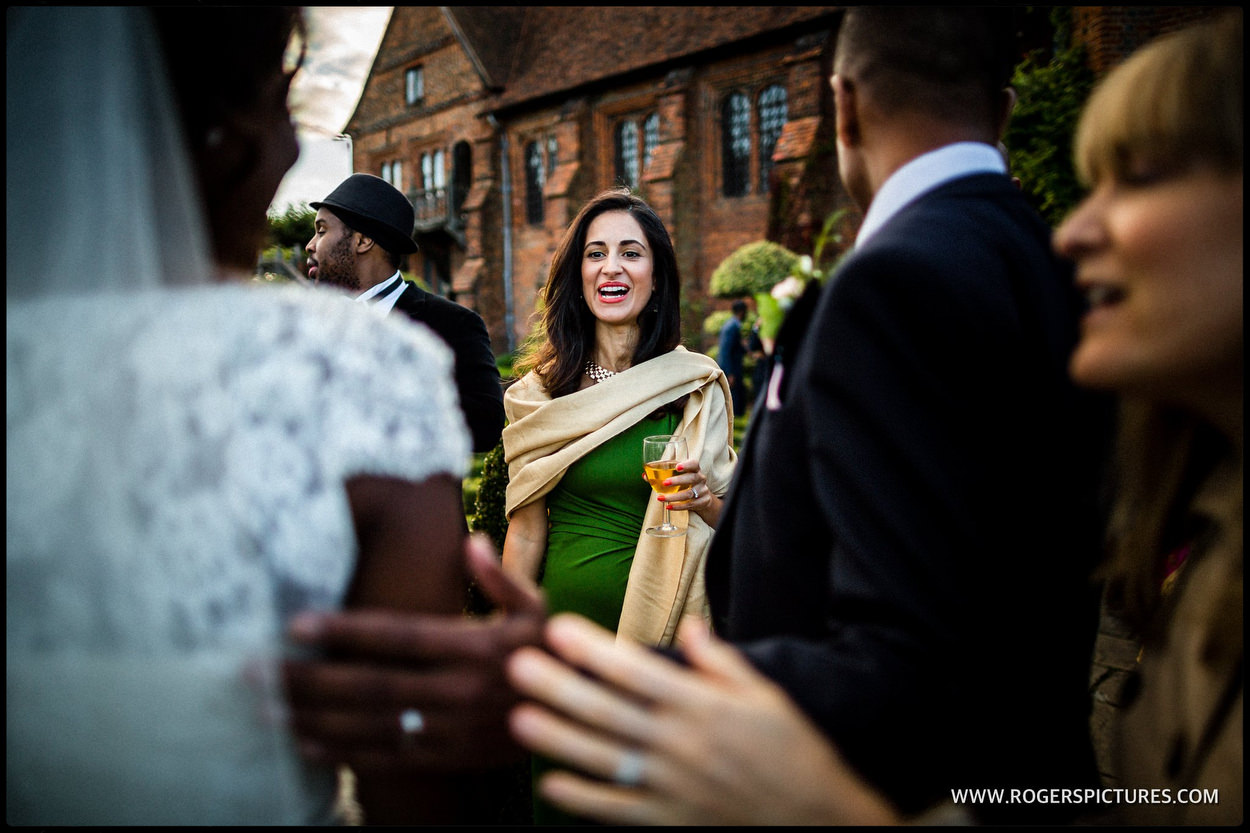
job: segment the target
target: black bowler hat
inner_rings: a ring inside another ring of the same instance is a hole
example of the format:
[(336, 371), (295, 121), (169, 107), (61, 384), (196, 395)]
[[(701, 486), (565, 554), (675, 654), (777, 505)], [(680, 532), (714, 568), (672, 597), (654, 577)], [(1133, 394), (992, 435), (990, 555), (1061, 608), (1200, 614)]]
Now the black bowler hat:
[(358, 173), (350, 176), (338, 186), (322, 201), (309, 204), (314, 210), (325, 206), (350, 227), (374, 239), (385, 249), (396, 254), (409, 254), (417, 251), (418, 247), (411, 237), (415, 219), (414, 207), (399, 190), (379, 177), (370, 174)]

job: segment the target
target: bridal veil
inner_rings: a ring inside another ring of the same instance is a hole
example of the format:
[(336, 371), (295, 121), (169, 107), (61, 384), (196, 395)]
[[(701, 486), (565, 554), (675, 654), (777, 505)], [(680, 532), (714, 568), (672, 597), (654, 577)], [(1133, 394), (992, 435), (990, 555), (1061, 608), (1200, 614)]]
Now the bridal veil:
[(9, 7), (6, 12), (6, 301), (54, 293), (136, 289), (207, 282), (211, 273), (209, 250), (192, 170), (182, 138), (178, 112), (165, 75), (159, 43), (145, 7), (39, 7)]

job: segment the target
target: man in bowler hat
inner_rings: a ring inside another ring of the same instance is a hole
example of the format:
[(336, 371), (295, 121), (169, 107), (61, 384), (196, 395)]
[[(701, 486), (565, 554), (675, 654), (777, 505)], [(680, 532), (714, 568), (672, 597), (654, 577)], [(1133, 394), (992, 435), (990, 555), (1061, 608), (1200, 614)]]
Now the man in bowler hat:
[(505, 420), (501, 382), (485, 325), (478, 313), (402, 279), (399, 259), (419, 249), (411, 236), (415, 218), (413, 207), (401, 192), (381, 178), (359, 172), (348, 177), (322, 201), (310, 203), (316, 211), (314, 235), (306, 246), (309, 278), (318, 284), (330, 284), (357, 293), (357, 299), (388, 313), (394, 309), (429, 327), (448, 344), (455, 354), (455, 375), (462, 409), (472, 436), (473, 451), (480, 453), (491, 450), (498, 443)]

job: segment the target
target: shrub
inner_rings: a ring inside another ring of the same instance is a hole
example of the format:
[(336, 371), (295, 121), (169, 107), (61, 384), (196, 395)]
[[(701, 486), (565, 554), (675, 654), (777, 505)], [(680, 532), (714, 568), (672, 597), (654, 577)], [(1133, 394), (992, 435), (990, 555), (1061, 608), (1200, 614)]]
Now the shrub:
[(712, 313), (704, 319), (702, 327), (703, 335), (714, 339), (718, 338), (721, 329), (725, 323), (732, 315), (731, 310), (720, 310)]
[(753, 296), (759, 293), (767, 293), (774, 285), (790, 275), (798, 259), (798, 255), (775, 242), (764, 240), (746, 244), (727, 257), (714, 271), (709, 282), (709, 292), (713, 297), (732, 298)]
[(489, 534), (497, 549), (501, 553), (508, 526), (505, 510), (506, 502), (506, 488), (509, 481), (507, 467), (504, 461), (502, 441), (482, 457), (482, 469), (474, 504), (474, 512), (469, 526), (474, 530)]
[(500, 374), (502, 382), (506, 383), (514, 380), (514, 367), (516, 356), (515, 351), (501, 354), (495, 358), (497, 368)]
[(1071, 44), (1070, 28), (1064, 7), (1056, 7), (1051, 18), (1055, 31), (1055, 42), (1060, 45), (1049, 58), (1040, 52), (1030, 53), (1016, 68), (1012, 83), (1018, 94), (1018, 102), (1004, 136), (1013, 175), (1020, 179), (1022, 190), (1049, 224), (1056, 227), (1079, 201), (1083, 191), (1076, 178), (1072, 162), (1072, 139), (1081, 109), (1094, 84), (1094, 75), (1087, 65), (1083, 46)]

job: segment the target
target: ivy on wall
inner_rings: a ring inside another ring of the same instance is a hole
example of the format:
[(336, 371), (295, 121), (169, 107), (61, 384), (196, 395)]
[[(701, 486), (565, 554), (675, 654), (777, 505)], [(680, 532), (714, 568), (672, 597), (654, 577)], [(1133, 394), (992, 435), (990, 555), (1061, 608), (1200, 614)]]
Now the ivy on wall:
[(1017, 67), (1012, 78), (1018, 100), (1004, 138), (1012, 174), (1020, 179), (1022, 189), (1045, 220), (1053, 227), (1057, 226), (1079, 201), (1083, 193), (1072, 165), (1072, 141), (1081, 110), (1094, 84), (1094, 75), (1087, 65), (1084, 47), (1071, 41), (1070, 9), (1057, 6), (1051, 13), (1055, 45), (1048, 56), (1045, 50), (1033, 50)]

